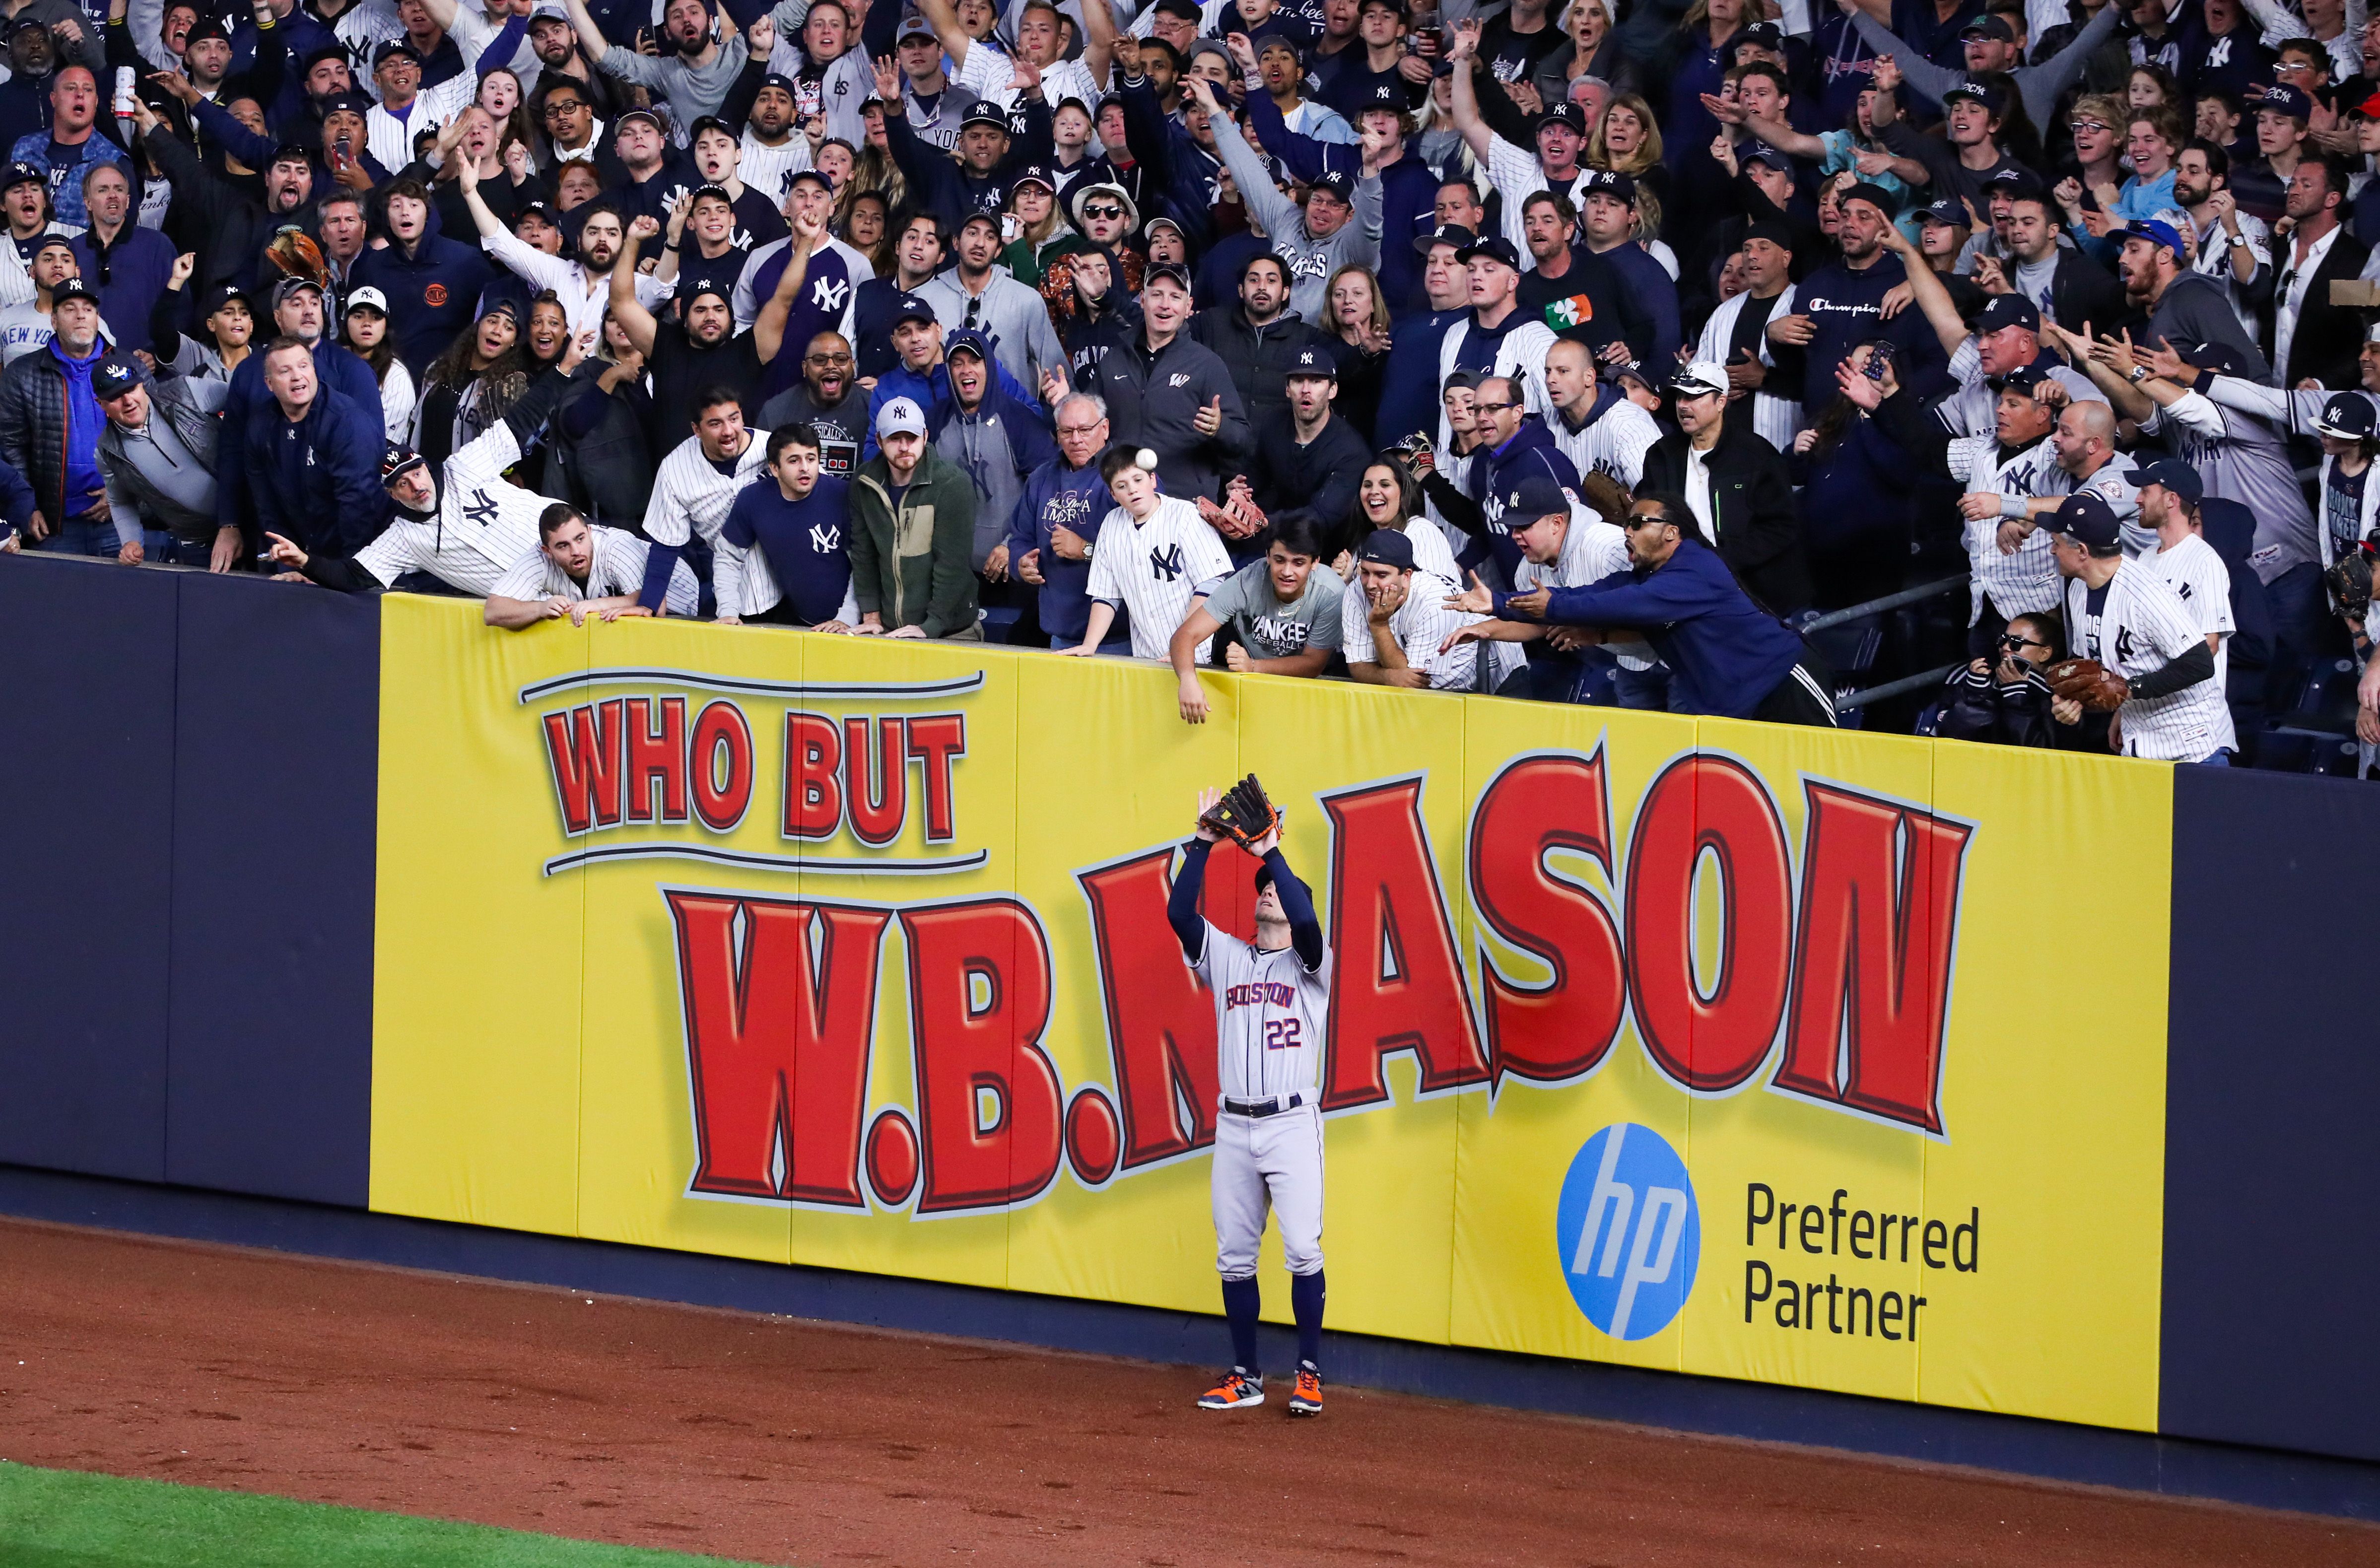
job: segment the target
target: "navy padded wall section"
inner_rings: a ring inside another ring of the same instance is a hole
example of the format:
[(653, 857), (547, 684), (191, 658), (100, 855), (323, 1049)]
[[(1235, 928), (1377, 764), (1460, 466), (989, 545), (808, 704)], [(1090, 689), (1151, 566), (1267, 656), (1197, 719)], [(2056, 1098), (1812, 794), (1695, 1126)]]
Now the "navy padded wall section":
[(2372, 1331), (2380, 1261), (2366, 1227), (2380, 1206), (2380, 1141), (2372, 1129), (2380, 1087), (2372, 978), (2374, 845), (2380, 844), (2380, 789), (2368, 784), (2182, 766), (2176, 772), (2160, 1428), (2167, 1434), (2370, 1459), (2380, 1458), (2380, 1338)]
[(380, 666), (378, 601), (256, 578), (181, 575), (173, 888), (172, 1013), (165, 1177), (176, 1183), (362, 1208), (368, 1197)]
[(154, 1181), (164, 1175), (176, 593), (176, 575), (30, 553), (0, 556), (0, 737), (5, 735), (11, 803), (0, 816), (0, 918), (6, 931), (5, 1009), (0, 1009), (0, 1161)]

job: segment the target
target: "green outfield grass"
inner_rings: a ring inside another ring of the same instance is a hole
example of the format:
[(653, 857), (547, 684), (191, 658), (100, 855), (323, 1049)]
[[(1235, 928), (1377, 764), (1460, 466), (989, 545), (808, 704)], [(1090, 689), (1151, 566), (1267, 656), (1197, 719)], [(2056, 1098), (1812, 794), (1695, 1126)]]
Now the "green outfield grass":
[(0, 1461), (0, 1562), (12, 1568), (737, 1568), (727, 1560), (594, 1544), (540, 1535), (163, 1483), (42, 1469)]

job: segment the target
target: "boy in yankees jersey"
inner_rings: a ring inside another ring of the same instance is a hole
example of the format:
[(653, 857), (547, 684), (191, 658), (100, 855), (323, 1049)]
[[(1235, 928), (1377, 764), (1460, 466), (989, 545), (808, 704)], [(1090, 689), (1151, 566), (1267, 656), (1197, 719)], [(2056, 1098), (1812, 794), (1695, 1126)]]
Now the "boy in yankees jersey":
[[(1199, 915), (1204, 870), (1216, 836), (1199, 821), (1169, 899), (1168, 917), (1191, 966), (1211, 992), (1216, 1005), (1220, 1105), (1212, 1160), (1211, 1197), (1224, 1304), (1235, 1364), (1198, 1402), (1207, 1409), (1253, 1408), (1265, 1399), (1256, 1344), (1261, 1296), (1255, 1272), (1269, 1207), (1279, 1219), (1298, 1340), (1299, 1363), (1288, 1409), (1293, 1416), (1318, 1416), (1322, 1405), (1318, 1355), (1325, 1292), (1320, 1236), (1323, 1216), (1323, 1133), (1318, 1093), (1333, 964), (1308, 892), (1278, 849), (1278, 829), (1253, 846), (1261, 852), (1253, 943), (1220, 931)], [(1220, 798), (1211, 788), (1198, 797), (1200, 819)]]
[[(2071, 654), (2095, 660), (2129, 688), (2110, 727), (2110, 746), (2126, 756), (2228, 766), (2233, 729), (2216, 677), (2216, 656), (2179, 592), (2152, 566), (2124, 558), (2121, 525), (2107, 501), (2088, 490), (2069, 496), (2049, 522), (2058, 570), (2068, 578), (2068, 624)], [(2052, 717), (2062, 724), (2080, 723), (2081, 713), (2072, 701), (2062, 699), (2053, 704)]]
[[(1156, 471), (1159, 460), (1153, 450), (1118, 445), (1101, 459), (1100, 472), (1116, 504), (1106, 516), (1094, 545), (1087, 590), (1091, 602), (1086, 634), (1078, 646), (1055, 650), (1064, 655), (1096, 655), (1112, 623), (1119, 604), (1128, 613), (1134, 657), (1159, 660), (1168, 659), (1171, 636), (1212, 585), (1234, 569), (1221, 540), (1190, 503), (1162, 493)], [(1208, 656), (1208, 642), (1199, 642), (1193, 662), (1203, 664)]]

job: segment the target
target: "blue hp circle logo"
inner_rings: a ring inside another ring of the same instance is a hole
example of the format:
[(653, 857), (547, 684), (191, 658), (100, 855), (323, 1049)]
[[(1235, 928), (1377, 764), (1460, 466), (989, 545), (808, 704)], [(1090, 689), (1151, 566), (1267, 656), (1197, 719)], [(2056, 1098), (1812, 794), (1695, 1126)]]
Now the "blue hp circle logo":
[(1580, 1309), (1597, 1329), (1627, 1342), (1647, 1338), (1670, 1324), (1692, 1292), (1699, 1258), (1699, 1216), (1691, 1179), (1681, 1158), (1657, 1131), (1634, 1123), (1606, 1126), (1587, 1140), (1570, 1165), (1559, 1199), (1556, 1243), (1566, 1282)]

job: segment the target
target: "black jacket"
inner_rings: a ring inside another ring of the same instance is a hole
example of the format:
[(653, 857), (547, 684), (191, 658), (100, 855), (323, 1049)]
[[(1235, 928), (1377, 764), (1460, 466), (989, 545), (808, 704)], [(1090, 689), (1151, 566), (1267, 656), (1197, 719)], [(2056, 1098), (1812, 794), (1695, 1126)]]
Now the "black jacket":
[[(2289, 365), (2280, 368), (2279, 385), (2292, 389), (2309, 378), (2331, 388), (2352, 388), (2359, 383), (2358, 357), (2363, 335), (2362, 315), (2354, 308), (2331, 304), (2330, 284), (2359, 278), (2370, 250), (2342, 228), (2306, 287), (2290, 349)], [(2265, 343), (2275, 344), (2275, 313), (2281, 273), (2288, 269), (2294, 245), (2285, 238), (2276, 241), (2269, 284), (2271, 294), (2258, 300)]]
[[(1749, 593), (1772, 613), (1785, 616), (1806, 607), (1813, 594), (1787, 460), (1732, 410), (1706, 460), (1718, 553)], [(1647, 451), (1637, 494), (1667, 491), (1686, 494), (1688, 436), (1672, 432)]]
[[(2060, 323), (2073, 323), (2073, 330), (2080, 332), (2084, 322), (2092, 323), (2094, 331), (2104, 334), (2136, 312), (2128, 302), (2121, 283), (2105, 268), (2076, 250), (2060, 246), (2052, 276), (2050, 314)], [(2012, 260), (2003, 263), (2004, 273), (2014, 286), (2016, 264)]]
[(1303, 350), (1311, 347), (1329, 352), (1330, 346), (1320, 334), (1293, 313), (1285, 312), (1260, 328), (1249, 322), (1241, 305), (1235, 302), (1198, 310), (1185, 324), (1185, 334), (1218, 356), (1227, 367), (1252, 427), (1260, 431), (1272, 422), (1290, 419), (1285, 384), (1288, 371)]
[[(1114, 441), (1155, 449), (1160, 458), (1159, 474), (1168, 493), (1186, 499), (1219, 499), (1220, 483), (1229, 475), (1244, 471), (1254, 446), (1249, 419), (1231, 373), (1220, 358), (1184, 332), (1152, 356), (1144, 333), (1110, 350), (1099, 359), (1095, 374), (1077, 379), (1107, 401)], [(1194, 422), (1198, 411), (1218, 397), (1221, 404), (1221, 425), (1212, 437), (1198, 432)]]

